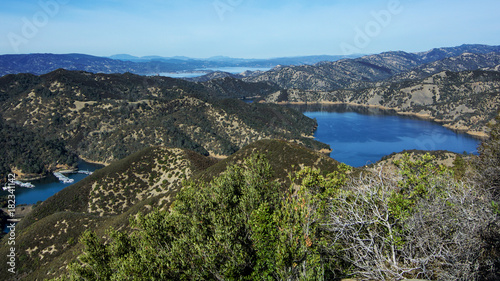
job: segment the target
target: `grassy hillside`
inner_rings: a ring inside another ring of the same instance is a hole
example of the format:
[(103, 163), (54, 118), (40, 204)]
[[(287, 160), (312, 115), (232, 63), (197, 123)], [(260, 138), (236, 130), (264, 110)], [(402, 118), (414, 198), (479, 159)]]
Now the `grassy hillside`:
[[(415, 151), (394, 162), (396, 169), (393, 173), (365, 173), (361, 176), (349, 174), (344, 167), (333, 162), (320, 164), (323, 160), (313, 152), (289, 143), (261, 141), (201, 172), (201, 176), (214, 177), (210, 182), (197, 180), (186, 182), (168, 210), (157, 210), (131, 218), (132, 234), (125, 229), (102, 234), (102, 230), (86, 230), (81, 239), (83, 248), (78, 260), (70, 265), (66, 274), (57, 281), (89, 279), (115, 280), (134, 279), (165, 280), (336, 280), (344, 278), (367, 280), (402, 280), (407, 279), (442, 280), (497, 280), (500, 257), (498, 242), (500, 231), (497, 190), (498, 176), (490, 177), (498, 168), (498, 129), (489, 141), (481, 147), (481, 156), (466, 164), (471, 166), (466, 178), (459, 177), (451, 170), (435, 162), (451, 156), (442, 152), (435, 152), (441, 159)], [(313, 169), (300, 165), (310, 160), (314, 164), (335, 169), (335, 173)], [(294, 169), (290, 164), (301, 166), (288, 180), (276, 177)], [(294, 159), (290, 152), (297, 152), (301, 157)]]
[(249, 145), (232, 155), (226, 159), (221, 161), (196, 175), (196, 177), (205, 180), (210, 180), (217, 176), (230, 165), (236, 163), (241, 163), (255, 153), (261, 153), (268, 159), (269, 163), (273, 168), (273, 178), (285, 181), (290, 173), (296, 172), (300, 170), (304, 167), (311, 167), (320, 169), (326, 173), (336, 171), (340, 163), (326, 155), (306, 148), (300, 145), (284, 141), (270, 140), (262, 140)]
[[(2, 139), (12, 139), (18, 130), (34, 137), (37, 147), (52, 143), (60, 144), (62, 160), (44, 157), (49, 163), (38, 164), (36, 156), (32, 156), (36, 163), (28, 163), (19, 167), (22, 171), (47, 171), (49, 167), (77, 155), (88, 160), (107, 163), (120, 159), (151, 145), (159, 145), (189, 149), (205, 155), (230, 155), (245, 145), (261, 139), (278, 139), (293, 140), (313, 148), (322, 149), (325, 145), (305, 137), (313, 134), (316, 125), (314, 121), (293, 110), (259, 104), (249, 104), (235, 100), (222, 100), (218, 98), (245, 95), (259, 95), (270, 91), (269, 85), (261, 84), (251, 84), (240, 81), (225, 80), (207, 85), (164, 77), (147, 77), (130, 74), (116, 74), (110, 75), (58, 70), (42, 76), (25, 75), (10, 75), (0, 78), (0, 112), (3, 126), (17, 130), (2, 130)], [(18, 159), (4, 158), (2, 162), (3, 173), (8, 172), (9, 167), (13, 167)], [(25, 146), (27, 141), (21, 140)]]
[(386, 52), (379, 54), (370, 55), (354, 59), (346, 59), (333, 62), (322, 62), (314, 65), (286, 66), (276, 68), (256, 76), (243, 78), (244, 81), (273, 83), (285, 89), (299, 89), (307, 91), (331, 91), (344, 88), (355, 89), (363, 88), (368, 84), (391, 80), (399, 82), (404, 80), (424, 78), (442, 71), (469, 71), (496, 66), (500, 64), (500, 47), (478, 46), (470, 45), (447, 49), (436, 49), (426, 53)]
[[(190, 151), (179, 149), (171, 149), (163, 147), (150, 147), (125, 158), (97, 171), (92, 175), (79, 182), (64, 189), (37, 206), (34, 210), (19, 223), (16, 228), (16, 244), (21, 274), (29, 274), (28, 280), (37, 277), (47, 277), (47, 272), (57, 272), (63, 264), (74, 258), (72, 254), (77, 246), (78, 238), (85, 229), (106, 229), (111, 226), (121, 229), (127, 226), (130, 216), (140, 211), (147, 212), (155, 206), (168, 206), (173, 200), (181, 185), (181, 181), (200, 169), (212, 165), (213, 160)], [(0, 259), (2, 263), (6, 262), (7, 245), (2, 239), (1, 255)], [(2, 278), (9, 277), (6, 273), (2, 272)]]
[[(217, 176), (230, 165), (240, 163), (254, 153), (265, 155), (273, 167), (273, 178), (285, 182), (289, 173), (297, 171), (306, 166), (321, 168), (325, 173), (337, 170), (339, 163), (327, 156), (294, 143), (277, 140), (262, 140), (247, 146), (226, 159), (218, 162), (209, 157), (187, 150), (156, 146), (147, 148), (97, 171), (92, 175), (79, 182), (64, 189), (40, 204), (17, 225), (17, 247), (21, 274), (26, 274), (27, 280), (49, 277), (53, 274), (57, 276), (68, 262), (75, 258), (74, 252), (81, 250), (78, 239), (85, 229), (97, 229), (101, 236), (105, 230), (110, 227), (124, 230), (128, 229), (129, 217), (141, 212), (148, 213), (157, 207), (165, 207), (170, 205), (181, 187), (181, 182), (185, 179), (207, 181)], [(3, 242), (0, 251), (0, 262), (5, 262), (7, 250)], [(1, 274), (0, 280), (6, 280), (7, 275)]]
[[(447, 216), (456, 214), (463, 220), (465, 213), (461, 213), (460, 204), (472, 204), (474, 212), (484, 212), (478, 223), (483, 225), (493, 218), (494, 206), (481, 186), (465, 185), (460, 179), (465, 176), (472, 180), (476, 172), (471, 164), (476, 160), (457, 161), (459, 155), (436, 151), (434, 160), (418, 151), (412, 151), (412, 159), (396, 154), (383, 158), (384, 166), (393, 165), (394, 160), (402, 160), (391, 173), (381, 173), (376, 167), (345, 173), (345, 169), (338, 162), (325, 155), (294, 143), (278, 140), (261, 140), (246, 146), (226, 159), (217, 161), (192, 151), (162, 147), (150, 147), (99, 170), (82, 181), (63, 190), (41, 204), (18, 224), (16, 246), (18, 250), (20, 277), (29, 280), (57, 277), (66, 272), (66, 268), (79, 254), (97, 249), (77, 243), (78, 238), (88, 229), (96, 232), (95, 247), (105, 237), (110, 244), (105, 250), (131, 270), (138, 270), (144, 266), (151, 269), (148, 274), (159, 274), (160, 267), (168, 273), (169, 278), (201, 273), (210, 280), (212, 275), (202, 268), (208, 267), (218, 271), (222, 268), (209, 262), (187, 268), (175, 255), (183, 255), (185, 261), (201, 258), (188, 253), (197, 253), (200, 248), (190, 247), (171, 253), (142, 244), (121, 248), (127, 240), (111, 240), (107, 230), (111, 227), (138, 243), (161, 239), (166, 243), (177, 243), (168, 235), (179, 235), (180, 239), (192, 239), (188, 231), (192, 222), (199, 228), (192, 235), (212, 235), (211, 228), (223, 227), (225, 235), (213, 238), (199, 238), (198, 247), (211, 247), (209, 241), (226, 245), (214, 248), (211, 253), (220, 261), (229, 261), (231, 250), (242, 242), (245, 259), (270, 260), (264, 263), (247, 263), (247, 269), (232, 267), (239, 274), (260, 274), (259, 268), (271, 276), (283, 267), (288, 268), (278, 274), (296, 276), (301, 270), (293, 265), (295, 260), (302, 262), (305, 267), (323, 268), (328, 276), (414, 276), (418, 271), (430, 278), (441, 276), (482, 276), (480, 272), (462, 262), (469, 253), (477, 258), (477, 265), (482, 267), (495, 260), (496, 251), (480, 235), (497, 235), (493, 224), (491, 229), (467, 227), (455, 231), (457, 236), (472, 235), (470, 241), (453, 241), (442, 256), (456, 259), (457, 263), (450, 267), (441, 262), (441, 257), (433, 257), (431, 264), (425, 257), (425, 246), (396, 251), (398, 267), (392, 271), (384, 271), (377, 275), (372, 269), (371, 259), (387, 260), (384, 254), (373, 254), (366, 262), (354, 259), (358, 249), (354, 252), (344, 251), (351, 245), (359, 247), (349, 234), (356, 235), (365, 240), (364, 232), (349, 232), (351, 227), (357, 225), (355, 219), (366, 220), (366, 226), (376, 221), (381, 224), (373, 229), (379, 236), (373, 241), (388, 251), (395, 242), (387, 236), (384, 217), (371, 217), (375, 210), (386, 212), (395, 223), (400, 241), (421, 241), (412, 232), (423, 229), (417, 222), (419, 212), (407, 213), (432, 203), (432, 211)], [(448, 237), (432, 224), (426, 225), (427, 239), (438, 249)], [(236, 200), (241, 197), (242, 208), (257, 208), (255, 214), (243, 216), (231, 208), (237, 206), (220, 200)], [(268, 193), (270, 205), (255, 206), (246, 204), (264, 202), (250, 198), (256, 192)], [(443, 167), (435, 166), (450, 161), (461, 166), (459, 177)], [(148, 252), (139, 262), (127, 263), (127, 254), (134, 255), (136, 250)], [(488, 256), (477, 256), (481, 251), (472, 251), (471, 245), (479, 243)], [(5, 262), (7, 249), (3, 240), (0, 249), (0, 262)], [(406, 262), (406, 257), (412, 250), (418, 257), (414, 264)], [(175, 207), (179, 216), (164, 211), (178, 200), (182, 197)], [(281, 237), (279, 233), (272, 234), (274, 227), (288, 233), (278, 240), (268, 237)], [(240, 241), (237, 228), (252, 234)], [(336, 248), (327, 243), (336, 235), (340, 246)], [(412, 225), (400, 225), (401, 217), (411, 219)], [(183, 231), (177, 234), (177, 219), (190, 224), (179, 226)], [(245, 225), (220, 223), (230, 220), (245, 222)], [(233, 243), (224, 240), (229, 233), (235, 234)], [(165, 265), (164, 257), (174, 259), (175, 264)], [(467, 251), (455, 246), (467, 242)], [(1, 273), (0, 280), (8, 280), (9, 275)], [(326, 215), (318, 212), (336, 209)], [(338, 199), (327, 203), (331, 195)], [(351, 269), (361, 267), (357, 273), (352, 273)], [(148, 264), (152, 259), (162, 264)], [(412, 268), (412, 272), (405, 274), (405, 268)], [(247, 159), (261, 163), (255, 166)], [(457, 227), (451, 221), (446, 227)], [(453, 205), (443, 204), (445, 198)], [(303, 274), (318, 274), (316, 270)], [(441, 196), (433, 196), (434, 192), (440, 192)], [(261, 228), (254, 228), (268, 220)], [(272, 216), (264, 212), (277, 212)], [(190, 181), (181, 184), (182, 178)], [(317, 224), (326, 219), (329, 223)], [(296, 238), (289, 240), (289, 234)], [(132, 220), (134, 228), (129, 228)], [(173, 223), (176, 227), (167, 227)]]

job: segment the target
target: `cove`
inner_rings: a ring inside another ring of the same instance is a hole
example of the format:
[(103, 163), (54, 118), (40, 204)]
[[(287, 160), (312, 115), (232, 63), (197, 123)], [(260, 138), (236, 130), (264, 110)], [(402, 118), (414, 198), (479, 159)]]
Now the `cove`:
[[(34, 204), (40, 201), (44, 201), (56, 193), (60, 191), (71, 184), (65, 184), (61, 182), (53, 175), (50, 175), (45, 178), (36, 180), (30, 182), (36, 186), (33, 188), (25, 188), (16, 186), (15, 194), (16, 196), (16, 206), (25, 204), (27, 205)], [(81, 160), (78, 163), (78, 169), (83, 170), (94, 171), (103, 167), (102, 165), (88, 163)], [(65, 174), (70, 178), (75, 180), (73, 184), (83, 179), (89, 175), (72, 173), (70, 174)], [(8, 192), (1, 190), (0, 195), (4, 195)]]
[(394, 112), (373, 108), (360, 107), (345, 105), (294, 105), (293, 107), (304, 113), (308, 117), (316, 119), (318, 123), (318, 127), (314, 135), (315, 139), (321, 142), (329, 144), (332, 149), (331, 157), (350, 166), (358, 167), (379, 161), (382, 157), (395, 152), (414, 149), (421, 150), (446, 150), (459, 153), (477, 154), (477, 148), (481, 141), (466, 134), (455, 132), (446, 128), (435, 122), (427, 121), (413, 117), (399, 116)]
[[(36, 186), (33, 188), (25, 188), (16, 186), (15, 193), (16, 206), (23, 205), (31, 205), (47, 199), (71, 184), (67, 184), (60, 182), (54, 175), (50, 175), (45, 178), (36, 180), (30, 182)], [(77, 167), (81, 170), (94, 171), (105, 166), (102, 165), (90, 163), (80, 160)], [(87, 174), (70, 173), (72, 174), (64, 174), (69, 178), (74, 180), (74, 184), (88, 176)], [(0, 195), (8, 195), (7, 191), (0, 190)], [(5, 227), (1, 230), (5, 233), (9, 233), (9, 229)]]

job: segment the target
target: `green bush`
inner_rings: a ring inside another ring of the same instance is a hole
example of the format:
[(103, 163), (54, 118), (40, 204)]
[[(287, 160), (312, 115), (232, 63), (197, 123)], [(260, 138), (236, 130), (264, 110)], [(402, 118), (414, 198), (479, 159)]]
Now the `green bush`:
[(186, 182), (169, 210), (156, 210), (146, 215), (131, 216), (132, 233), (111, 230), (103, 241), (90, 230), (80, 239), (85, 247), (84, 253), (69, 267), (69, 280), (127, 280), (136, 279), (159, 280), (329, 280), (348, 277), (373, 280), (398, 280), (410, 278), (420, 278), (432, 280), (479, 280), (494, 277), (497, 271), (498, 249), (495, 245), (498, 223), (498, 204), (492, 204), (492, 193), (471, 181), (457, 180), (453, 172), (446, 168), (432, 164), (433, 156), (425, 155), (413, 162), (407, 155), (398, 163), (399, 174), (386, 177), (381, 173), (360, 174), (356, 177), (348, 177), (348, 167), (341, 165), (331, 174), (305, 167), (289, 176), (288, 182), (280, 184), (274, 179), (270, 163), (261, 155), (253, 155), (240, 165), (229, 166), (224, 172), (209, 182), (202, 181)]

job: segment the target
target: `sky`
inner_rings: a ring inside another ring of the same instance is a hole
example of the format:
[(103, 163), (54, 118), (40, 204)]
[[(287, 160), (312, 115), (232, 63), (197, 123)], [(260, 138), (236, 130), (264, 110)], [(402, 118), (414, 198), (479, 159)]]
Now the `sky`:
[(420, 52), (439, 47), (448, 47), (470, 44), (500, 45), (500, 1), (496, 0), (355, 0), (140, 0), (1, 0), (0, 5), (0, 54), (51, 53), (81, 53), (99, 56), (126, 54), (137, 56), (157, 55), (166, 57), (185, 56), (196, 58), (206, 58), (214, 56), (225, 56), (241, 58), (269, 58), (290, 56), (368, 54), (392, 51)]

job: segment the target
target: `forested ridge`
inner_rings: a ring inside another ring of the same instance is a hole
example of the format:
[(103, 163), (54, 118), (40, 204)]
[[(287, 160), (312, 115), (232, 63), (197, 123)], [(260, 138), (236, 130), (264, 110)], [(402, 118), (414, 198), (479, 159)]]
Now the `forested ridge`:
[(169, 209), (158, 209), (131, 218), (131, 230), (126, 231), (110, 228), (103, 238), (93, 230), (86, 230), (80, 239), (83, 246), (82, 254), (68, 267), (69, 275), (55, 280), (122, 280), (126, 279), (175, 280), (330, 280), (352, 278), (363, 280), (400, 280), (410, 278), (433, 280), (497, 280), (500, 276), (500, 235), (498, 177), (499, 125), (492, 132), (492, 137), (480, 146), (481, 155), (458, 167), (463, 173), (434, 163), (430, 153), (412, 161), (408, 155), (394, 163), (399, 170), (393, 175), (355, 171), (344, 165), (337, 165), (335, 169), (328, 171), (305, 167), (289, 174), (288, 181), (280, 182), (273, 179), (273, 167), (263, 154), (255, 153), (240, 164), (229, 165), (225, 171), (210, 181), (190, 180), (185, 183)]
[[(130, 74), (97, 74), (59, 70), (45, 75), (37, 76), (28, 74), (8, 75), (0, 78), (0, 105), (2, 141), (6, 142), (7, 156), (1, 159), (2, 175), (15, 169), (23, 173), (34, 173), (43, 174), (58, 165), (74, 165), (76, 155), (88, 160), (107, 163), (120, 159), (151, 145), (162, 145), (189, 149), (205, 155), (230, 155), (245, 145), (260, 139), (273, 138), (292, 140), (317, 149), (328, 147), (307, 137), (313, 134), (316, 122), (293, 110), (271, 105), (249, 104), (236, 100), (223, 100), (244, 94), (257, 95), (274, 90), (269, 85), (246, 83), (232, 79), (205, 84), (164, 77), (147, 77)], [(9, 148), (8, 143), (21, 143), (20, 147), (16, 149)], [(35, 153), (42, 149), (44, 153)]]
[[(58, 280), (331, 280), (346, 278), (365, 280), (400, 280), (410, 278), (433, 280), (497, 280), (500, 267), (499, 173), (500, 165), (500, 124), (491, 130), (491, 137), (479, 146), (480, 155), (456, 159), (452, 168), (439, 165), (432, 154), (406, 155), (392, 163), (398, 168), (391, 174), (375, 166), (365, 169), (351, 168), (299, 145), (282, 141), (259, 141), (242, 149), (225, 160), (217, 162), (194, 152), (160, 147), (148, 148), (109, 166), (42, 203), (20, 223), (18, 229), (23, 268), (18, 273), (31, 279), (54, 278)], [(0, 248), (0, 261), (6, 248)]]
[[(319, 63), (313, 66), (278, 67), (269, 72), (240, 79), (226, 77), (201, 83), (163, 77), (149, 77), (132, 74), (98, 74), (60, 69), (43, 75), (21, 74), (0, 77), (0, 153), (0, 175), (15, 171), (26, 176), (37, 176), (59, 168), (73, 168), (78, 158), (110, 164), (37, 205), (16, 226), (17, 274), (0, 273), (0, 280), (337, 280), (348, 278), (359, 280), (496, 280), (500, 279), (500, 121), (498, 117), (498, 47), (465, 45), (419, 53), (389, 52), (351, 60)], [(245, 103), (241, 99), (250, 98), (270, 103), (285, 102), (334, 102), (394, 109), (402, 114), (412, 113), (442, 122), (455, 129), (480, 132), (484, 138), (477, 155), (458, 155), (440, 151), (399, 153), (385, 157), (377, 165), (361, 168), (348, 167), (318, 151), (329, 147), (312, 139), (317, 123), (293, 109), (273, 104)], [(2, 237), (0, 263), (5, 264), (10, 250)], [(452, 159), (451, 166), (440, 165)]]

